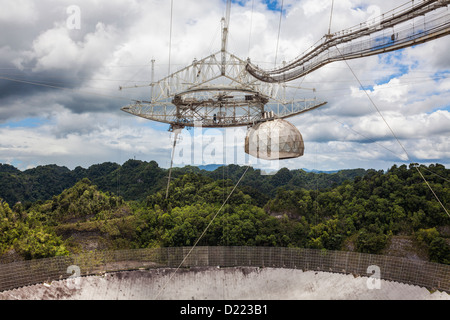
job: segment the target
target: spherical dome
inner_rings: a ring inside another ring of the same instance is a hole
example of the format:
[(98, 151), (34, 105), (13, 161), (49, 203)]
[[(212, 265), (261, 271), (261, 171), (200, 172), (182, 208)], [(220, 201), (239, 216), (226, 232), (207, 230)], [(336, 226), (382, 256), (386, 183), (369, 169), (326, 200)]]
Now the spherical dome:
[(276, 119), (259, 123), (249, 129), (247, 133), (245, 144), (245, 152), (255, 157), (267, 160), (274, 160), (296, 158), (303, 156), (304, 152), (304, 144), (302, 136), (298, 129), (293, 125), (287, 121), (280, 119)]

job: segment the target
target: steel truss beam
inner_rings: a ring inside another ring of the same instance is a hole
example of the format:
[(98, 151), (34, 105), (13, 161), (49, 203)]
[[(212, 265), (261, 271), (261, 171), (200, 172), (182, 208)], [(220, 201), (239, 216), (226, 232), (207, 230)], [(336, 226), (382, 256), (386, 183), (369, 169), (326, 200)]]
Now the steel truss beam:
[(223, 50), (198, 61), (196, 60), (190, 65), (157, 82), (151, 84), (153, 96), (151, 101), (138, 101), (121, 109), (126, 112), (147, 119), (170, 124), (177, 127), (201, 125), (205, 127), (223, 127), (250, 126), (264, 118), (266, 112), (272, 112), (274, 117), (283, 118), (291, 117), (327, 104), (314, 99), (287, 100), (285, 96), (285, 88), (284, 84), (262, 82), (250, 75), (246, 68), (247, 62)]
[(331, 62), (339, 61), (371, 56), (412, 46), (439, 38), (450, 34), (450, 13), (446, 7), (450, 4), (450, 0), (425, 0), (409, 2), (399, 8), (384, 14), (373, 22), (366, 22), (352, 28), (341, 31), (334, 34), (324, 36), (317, 46), (311, 48), (301, 56), (293, 61), (281, 67), (271, 70), (264, 70), (249, 62), (247, 66), (247, 71), (260, 81), (271, 83), (282, 83), (294, 80), (314, 71)]

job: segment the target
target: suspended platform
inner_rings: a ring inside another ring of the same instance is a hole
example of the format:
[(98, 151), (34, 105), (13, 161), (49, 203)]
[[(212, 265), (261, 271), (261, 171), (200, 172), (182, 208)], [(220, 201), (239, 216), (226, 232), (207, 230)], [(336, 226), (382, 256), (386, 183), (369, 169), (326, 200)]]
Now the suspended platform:
[(290, 100), (285, 97), (286, 88), (284, 84), (262, 82), (250, 75), (246, 69), (247, 62), (225, 51), (220, 51), (199, 61), (195, 60), (191, 65), (157, 82), (150, 84), (153, 93), (151, 101), (137, 101), (121, 109), (126, 112), (150, 120), (166, 123), (174, 127), (190, 127), (194, 126), (211, 127), (227, 127), (252, 126), (258, 122), (267, 120), (267, 113), (278, 119), (289, 118), (325, 105), (326, 103), (315, 98)]
[(327, 104), (314, 98), (308, 99), (286, 99), (287, 82), (297, 79), (331, 62), (375, 55), (408, 47), (442, 37), (450, 33), (450, 14), (448, 7), (450, 0), (434, 0), (412, 1), (384, 14), (379, 18), (333, 34), (328, 34), (315, 46), (294, 61), (272, 70), (264, 70), (231, 54), (226, 50), (231, 1), (227, 0), (227, 17), (222, 19), (222, 45), (221, 50), (201, 60), (194, 60), (192, 64), (156, 82), (150, 83), (151, 91), (151, 101), (137, 101), (121, 109), (126, 112), (146, 119), (169, 124), (170, 130), (179, 133), (180, 129), (196, 126), (222, 128), (244, 126), (249, 127), (246, 142), (246, 152), (259, 158), (268, 159), (287, 159), (303, 156), (304, 146), (300, 132), (284, 119), (310, 111)]

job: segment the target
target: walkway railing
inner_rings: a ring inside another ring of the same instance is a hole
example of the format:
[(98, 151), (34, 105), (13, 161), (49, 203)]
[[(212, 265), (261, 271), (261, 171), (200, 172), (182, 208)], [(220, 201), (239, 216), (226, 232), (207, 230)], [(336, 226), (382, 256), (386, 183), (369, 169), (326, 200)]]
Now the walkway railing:
[[(312, 249), (263, 247), (197, 247), (189, 254), (191, 247), (180, 247), (176, 248), (159, 248), (113, 251), (90, 252), (76, 255), (43, 259), (23, 261), (6, 264), (0, 264), (0, 291), (41, 283), (81, 276), (96, 275), (108, 272), (131, 270), (137, 270), (143, 268), (178, 268), (184, 259), (182, 267), (264, 267), (308, 270), (357, 275), (371, 277), (419, 286), (434, 290), (450, 292), (450, 265), (446, 265), (428, 262), (411, 260), (396, 257), (367, 254), (352, 252), (316, 250)], [(379, 270), (378, 274), (372, 274), (372, 270)]]

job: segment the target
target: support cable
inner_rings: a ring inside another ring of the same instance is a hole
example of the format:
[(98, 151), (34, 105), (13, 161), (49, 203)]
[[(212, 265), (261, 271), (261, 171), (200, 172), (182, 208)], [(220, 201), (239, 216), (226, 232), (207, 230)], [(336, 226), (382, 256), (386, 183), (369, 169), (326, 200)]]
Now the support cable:
[(410, 157), (408, 153), (398, 137), (397, 136), (375, 103), (364, 87), (359, 79), (356, 74), (351, 67), (348, 62), (342, 54), (338, 47), (336, 45), (336, 48), (341, 56), (342, 56), (343, 60), (359, 84), (361, 89), (362, 89), (375, 109), (387, 126), (398, 143), (399, 144), (406, 155), (409, 161)]
[(174, 139), (172, 151), (171, 160), (168, 177), (168, 181), (166, 189), (166, 195), (165, 199), (169, 199), (168, 198), (169, 189), (171, 181), (171, 176), (173, 164), (174, 157), (176, 145), (178, 137), (178, 135), (181, 130), (179, 129), (174, 129)]
[[(353, 75), (368, 98), (373, 106), (376, 110), (391, 132), (393, 136), (397, 141), (400, 146), (403, 150), (407, 157), (407, 161), (411, 161), (408, 153), (398, 137), (381, 112), (367, 91), (364, 87), (359, 79), (356, 74), (351, 67), (348, 62), (342, 54), (337, 46), (335, 46), (344, 61)], [(450, 217), (450, 214), (443, 204), (426, 179), (420, 171), (418, 167), (414, 163), (414, 167), (422, 178), (430, 190), (447, 215)]]
[(442, 176), (431, 171), (425, 167), (423, 167), (421, 168), (432, 174), (450, 183), (450, 180)]
[(75, 89), (61, 86), (51, 85), (44, 83), (32, 81), (17, 79), (1, 76), (0, 75), (0, 79), (14, 82), (21, 83), (38, 86), (56, 89), (62, 90), (71, 91), (75, 93), (81, 93), (86, 94), (103, 97), (116, 99), (121, 100), (130, 101), (128, 100), (130, 99), (117, 96), (102, 94), (94, 92)]
[[(351, 72), (370, 101), (389, 129), (405, 153), (408, 160), (410, 159), (409, 155), (405, 148), (395, 133), (392, 128), (384, 117), (379, 109), (371, 97), (366, 90), (346, 59), (344, 57), (338, 47), (337, 45), (336, 48), (337, 50), (342, 57), (347, 66)], [(435, 193), (433, 189), (419, 169), (415, 164), (414, 166), (432, 193), (447, 215), (450, 217), (450, 215), (448, 211), (440, 200), (436, 193)], [(331, 27), (333, 12), (334, 4), (334, 0), (332, 0), (332, 6), (329, 25), (328, 36), (331, 36)]]
[(276, 49), (275, 60), (274, 65), (275, 63), (275, 68), (277, 63), (278, 50), (279, 46), (279, 42), (281, 27), (283, 12), (284, 0), (282, 0), (280, 14), (279, 24), (278, 29), (278, 33)]
[(173, 18), (173, 0), (171, 0), (170, 18), (170, 23), (169, 40), (169, 49), (168, 66), (168, 76), (170, 76), (171, 70), (171, 56), (172, 36)]
[(180, 268), (194, 249), (205, 234), (225, 205), (228, 201), (231, 196), (244, 177), (250, 167), (250, 163), (246, 168), (244, 172), (226, 199), (211, 220), (207, 226), (199, 237), (195, 242), (191, 249), (183, 259), (176, 269), (172, 274), (166, 283), (161, 289), (155, 298), (155, 300), (158, 298), (167, 285), (172, 279), (175, 274)]
[(328, 32), (327, 36), (331, 37), (331, 28), (333, 15), (334, 7), (334, 0), (332, 0), (331, 12), (330, 17)]
[(250, 21), (250, 28), (249, 35), (248, 52), (248, 58), (250, 55), (251, 41), (252, 33), (253, 21), (254, 5), (254, 1), (256, 0), (252, 0), (252, 5)]
[(448, 216), (450, 217), (450, 214), (434, 191), (431, 186), (421, 172), (418, 167), (419, 166), (414, 165), (414, 166), (420, 175), (427, 185), (429, 189), (430, 189), (434, 196), (437, 200)]
[[(264, 82), (276, 83), (289, 81), (299, 78), (307, 71), (314, 71), (329, 63), (343, 60), (335, 52), (329, 50), (337, 45), (345, 45), (345, 58), (350, 59), (372, 56), (382, 53), (394, 51), (430, 41), (450, 34), (450, 25), (448, 13), (438, 9), (448, 6), (450, 0), (435, 0), (433, 1), (416, 1), (417, 5), (410, 6), (397, 13), (391, 11), (381, 16), (381, 21), (374, 26), (369, 21), (333, 34), (327, 35), (306, 51), (299, 57), (287, 64), (271, 70), (263, 70), (250, 62), (247, 66), (247, 71), (256, 78)], [(424, 16), (432, 11), (437, 11), (432, 20), (426, 23), (427, 30), (417, 29), (415, 17)], [(396, 27), (396, 33), (391, 37), (384, 37), (385, 30)], [(330, 22), (332, 22), (333, 12), (330, 16)], [(398, 27), (402, 28), (399, 32)]]
[(375, 141), (375, 140), (352, 128), (346, 124), (342, 122), (336, 118), (330, 115), (325, 114), (324, 112), (319, 110), (319, 114), (320, 113), (325, 116), (330, 117), (331, 119), (345, 127), (346, 129), (360, 136), (386, 150), (390, 152), (394, 155), (400, 158), (401, 158), (401, 155), (379, 143)]

